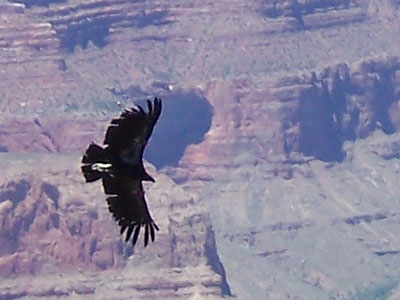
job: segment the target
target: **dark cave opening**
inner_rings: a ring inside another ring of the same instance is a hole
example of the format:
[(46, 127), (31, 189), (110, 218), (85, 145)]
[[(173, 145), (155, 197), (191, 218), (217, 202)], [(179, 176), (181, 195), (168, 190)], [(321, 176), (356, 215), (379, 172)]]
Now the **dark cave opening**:
[[(204, 97), (194, 92), (182, 92), (178, 93), (172, 93), (158, 96), (163, 100), (163, 110), (160, 118), (154, 130), (151, 138), (144, 154), (144, 158), (154, 165), (158, 170), (165, 166), (178, 166), (179, 162), (182, 157), (187, 146), (191, 144), (196, 144), (200, 143), (204, 140), (204, 136), (210, 128), (213, 115), (213, 111), (212, 107)], [(136, 103), (146, 107), (144, 99)]]

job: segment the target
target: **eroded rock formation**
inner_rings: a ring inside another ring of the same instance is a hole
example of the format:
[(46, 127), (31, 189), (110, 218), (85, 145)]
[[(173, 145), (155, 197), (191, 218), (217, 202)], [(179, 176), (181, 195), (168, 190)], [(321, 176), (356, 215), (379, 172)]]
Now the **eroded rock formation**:
[[(391, 291), (396, 285), (389, 278), (397, 273), (399, 243), (395, 234), (398, 223), (397, 197), (399, 106), (399, 37), (398, 0), (285, 1), (219, 1), (211, 3), (110, 0), (98, 0), (82, 3), (77, 0), (0, 0), (0, 167), (0, 273), (7, 278), (0, 285), (0, 299), (25, 299), (61, 296), (124, 299), (128, 295), (137, 299), (218, 299), (231, 293), (244, 299), (283, 298), (320, 299), (361, 297), (379, 290)], [(91, 140), (101, 143), (106, 123), (124, 108), (155, 94), (166, 100), (165, 107), (176, 109), (170, 115), (167, 109), (154, 135), (147, 159), (158, 167), (156, 185), (148, 187), (148, 198), (161, 229), (156, 242), (144, 252), (139, 246), (134, 253), (122, 242), (105, 206), (104, 197), (98, 185), (84, 185), (79, 172), (79, 156)], [(202, 99), (204, 105), (198, 107), (188, 99), (192, 97)], [(164, 157), (158, 156), (156, 148), (162, 147)], [(332, 259), (332, 249), (341, 254)]]
[[(230, 295), (230, 290), (226, 280), (224, 268), (218, 258), (213, 231), (208, 215), (197, 208), (192, 198), (178, 187), (165, 175), (160, 174), (157, 186), (148, 192), (148, 197), (161, 230), (157, 235), (157, 244), (144, 250), (141, 242), (132, 254), (132, 248), (123, 242), (105, 204), (104, 196), (99, 185), (85, 185), (78, 170), (55, 165), (46, 171), (35, 169), (40, 164), (57, 164), (57, 157), (50, 157), (34, 164), (24, 157), (20, 162), (24, 167), (25, 171), (13, 173), (12, 179), (2, 178), (0, 188), (0, 270), (2, 278), (13, 278), (26, 275), (45, 276), (50, 273), (67, 274), (75, 274), (79, 268), (86, 277), (59, 285), (56, 281), (43, 286), (32, 284), (17, 287), (11, 283), (3, 285), (0, 289), (0, 296), (5, 299), (39, 296), (46, 297), (57, 295), (72, 296), (74, 291), (80, 294), (95, 294), (99, 292), (98, 285), (89, 282), (90, 272), (112, 270), (121, 274), (122, 282), (126, 279), (126, 285), (119, 293), (117, 287), (114, 295), (134, 293), (143, 298), (155, 293), (160, 297), (184, 297), (192, 294), (195, 288), (202, 295)], [(146, 267), (147, 271), (136, 275), (136, 268)], [(76, 159), (66, 158), (73, 166)], [(102, 280), (108, 280), (105, 272)], [(133, 261), (128, 259), (133, 253)], [(195, 268), (198, 272), (188, 272)], [(3, 158), (10, 154), (3, 154)]]

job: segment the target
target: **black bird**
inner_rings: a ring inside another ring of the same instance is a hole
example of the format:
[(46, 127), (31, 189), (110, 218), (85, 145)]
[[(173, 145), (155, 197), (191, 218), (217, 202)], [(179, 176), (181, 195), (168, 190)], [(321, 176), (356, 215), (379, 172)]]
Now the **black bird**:
[(161, 113), (162, 107), (161, 99), (155, 98), (153, 102), (147, 99), (148, 112), (146, 113), (141, 106), (123, 111), (119, 118), (113, 119), (106, 132), (103, 148), (95, 143), (90, 144), (82, 158), (82, 171), (87, 183), (102, 179), (103, 186), (105, 194), (110, 195), (107, 200), (109, 210), (120, 227), (121, 235), (127, 230), (125, 239), (127, 243), (133, 232), (132, 247), (136, 244), (141, 227), (144, 227), (144, 246), (146, 247), (150, 237), (153, 242), (155, 238), (155, 230), (160, 230), (150, 215), (145, 199), (142, 181), (155, 181), (145, 170), (143, 164), (143, 152), (155, 125)]

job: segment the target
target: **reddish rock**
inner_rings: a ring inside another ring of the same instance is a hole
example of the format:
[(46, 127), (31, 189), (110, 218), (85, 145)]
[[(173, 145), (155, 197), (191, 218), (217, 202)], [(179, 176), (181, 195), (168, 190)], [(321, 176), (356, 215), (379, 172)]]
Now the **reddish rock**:
[(104, 133), (106, 124), (105, 120), (71, 119), (66, 119), (65, 117), (28, 120), (16, 117), (4, 119), (2, 124), (0, 124), (0, 149), (4, 152), (51, 152), (74, 153), (83, 153), (88, 144), (93, 141), (102, 142), (102, 137)]
[[(178, 297), (184, 295), (187, 288), (197, 286), (197, 277), (180, 275), (171, 281), (169, 274), (157, 281), (147, 277), (162, 270), (168, 274), (173, 269), (199, 268), (201, 276), (211, 283), (204, 293), (215, 293), (219, 295), (230, 293), (223, 270), (215, 265), (221, 266), (216, 253), (214, 236), (209, 236), (208, 232), (212, 230), (208, 216), (197, 209), (191, 199), (165, 175), (157, 174), (157, 184), (147, 193), (151, 210), (161, 229), (156, 236), (156, 241), (144, 249), (141, 242), (132, 250), (129, 245), (122, 241), (117, 227), (107, 209), (100, 184), (84, 184), (79, 169), (70, 169), (78, 157), (64, 159), (69, 160), (66, 166), (55, 164), (58, 156), (29, 162), (23, 157), (24, 171), (7, 169), (12, 178), (0, 178), (0, 214), (2, 227), (0, 229), (0, 273), (5, 279), (31, 275), (39, 277), (57, 273), (60, 277), (75, 273), (77, 269), (83, 269), (85, 274), (96, 274), (100, 271), (109, 272), (99, 276), (106, 278), (120, 273), (130, 277), (130, 264), (134, 264), (133, 269), (147, 268), (150, 272), (142, 272), (145, 278), (127, 289), (145, 295), (156, 291), (166, 295), (172, 291)], [(50, 296), (95, 293), (95, 287), (85, 281), (80, 285), (78, 279), (72, 280), (70, 285), (58, 285), (53, 277), (52, 286), (36, 287), (27, 287), (13, 294), (17, 299), (19, 295), (36, 296)], [(11, 297), (8, 291), (0, 288), (0, 297)], [(50, 170), (37, 168), (42, 164), (52, 166)]]
[[(107, 299), (197, 299), (209, 296), (218, 299), (231, 293), (224, 271), (228, 266), (236, 293), (246, 299), (257, 299), (257, 295), (273, 299), (293, 298), (310, 299), (310, 290), (320, 297), (349, 298), (359, 286), (350, 286), (345, 273), (360, 269), (360, 277), (367, 276), (361, 286), (399, 272), (384, 273), (395, 265), (383, 260), (396, 254), (398, 245), (389, 229), (396, 223), (389, 213), (372, 212), (370, 207), (389, 210), (395, 205), (382, 195), (395, 190), (395, 172), (396, 164), (387, 164), (384, 178), (381, 182), (369, 165), (376, 158), (380, 164), (399, 156), (397, 139), (371, 145), (373, 156), (351, 150), (346, 141), (368, 138), (378, 129), (390, 134), (399, 130), (399, 61), (389, 55), (398, 55), (399, 20), (395, 1), (310, 0), (298, 1), (219, 1), (210, 3), (148, 2), (121, 0), (92, 1), (88, 4), (73, 0), (47, 2), (51, 5), (0, 4), (0, 152), (2, 171), (0, 182), (0, 273), (3, 277), (0, 289), (0, 299), (66, 296), (72, 299), (79, 293)], [(101, 142), (107, 121), (136, 99), (176, 91), (192, 91), (204, 95), (213, 106), (214, 115), (210, 129), (199, 144), (188, 146), (178, 168), (164, 170), (175, 182), (163, 173), (157, 173), (157, 183), (146, 188), (150, 206), (161, 229), (151, 247), (130, 249), (121, 239), (105, 205), (104, 197), (98, 184), (85, 185), (79, 172), (79, 156), (91, 140)], [(343, 176), (351, 160), (366, 162), (358, 168), (363, 176), (347, 175), (349, 197), (342, 199), (343, 186), (331, 179), (330, 167)], [(209, 204), (215, 204), (216, 224), (225, 260), (223, 266), (216, 248), (214, 228), (208, 218)], [(375, 226), (370, 232), (338, 230), (328, 237), (319, 238), (339, 223), (344, 226), (359, 227)], [(353, 247), (358, 250), (354, 255), (337, 255), (323, 261), (317, 259), (333, 249), (351, 251)], [(359, 193), (354, 186), (362, 186), (368, 192), (352, 206)], [(333, 163), (322, 164), (317, 160), (345, 162), (336, 169)], [(371, 185), (388, 187), (371, 195)], [(304, 197), (291, 199), (300, 192), (302, 187)], [(267, 265), (266, 272), (255, 272)], [(255, 255), (260, 260), (252, 264)], [(243, 281), (242, 272), (248, 275)]]

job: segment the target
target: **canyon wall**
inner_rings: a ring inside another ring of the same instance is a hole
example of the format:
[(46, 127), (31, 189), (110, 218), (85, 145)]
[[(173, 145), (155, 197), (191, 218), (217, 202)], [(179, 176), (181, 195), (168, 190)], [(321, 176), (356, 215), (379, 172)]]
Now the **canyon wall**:
[[(390, 0), (225, 1), (199, 3), (188, 1), (163, 2), (115, 0), (94, 0), (83, 2), (76, 0), (0, 0), (0, 165), (3, 171), (0, 178), (0, 275), (0, 299), (50, 299), (57, 297), (95, 299), (221, 299), (232, 295), (240, 299), (351, 299), (398, 293), (398, 193), (400, 67), (399, 2)], [(146, 186), (149, 207), (161, 229), (154, 243), (143, 250), (142, 245), (133, 250), (122, 241), (107, 209), (100, 185), (85, 185), (79, 170), (80, 156), (91, 141), (101, 142), (108, 122), (125, 108), (154, 96), (161, 96), (165, 108), (146, 152), (147, 166), (158, 182)], [(341, 255), (332, 259), (333, 252)]]

